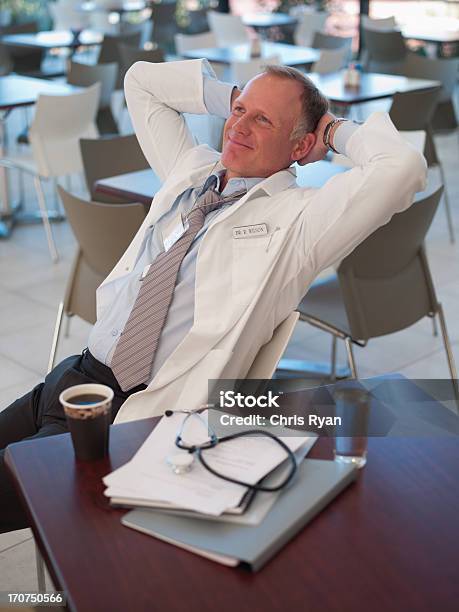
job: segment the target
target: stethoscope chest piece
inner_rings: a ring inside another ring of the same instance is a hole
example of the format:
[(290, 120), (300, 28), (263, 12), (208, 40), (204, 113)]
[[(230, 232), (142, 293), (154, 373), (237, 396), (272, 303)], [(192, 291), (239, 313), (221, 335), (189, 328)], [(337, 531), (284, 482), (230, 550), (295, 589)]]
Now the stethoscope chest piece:
[(191, 470), (194, 460), (194, 456), (190, 453), (183, 452), (172, 454), (167, 456), (166, 462), (171, 468), (174, 474), (180, 475), (188, 472)]

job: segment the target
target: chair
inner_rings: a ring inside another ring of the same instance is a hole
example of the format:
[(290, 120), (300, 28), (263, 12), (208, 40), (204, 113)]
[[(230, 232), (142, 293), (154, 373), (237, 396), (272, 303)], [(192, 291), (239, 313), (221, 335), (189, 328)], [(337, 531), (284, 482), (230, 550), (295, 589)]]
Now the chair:
[(312, 65), (312, 72), (323, 74), (337, 72), (344, 68), (346, 64), (346, 59), (349, 51), (344, 47), (340, 49), (321, 49), (319, 60)]
[(277, 54), (269, 57), (265, 57), (255, 58), (248, 61), (234, 62), (231, 63), (231, 71), (232, 79), (239, 87), (243, 87), (251, 79), (258, 74), (263, 71), (264, 67), (268, 65), (280, 65), (280, 58)]
[(403, 69), (407, 51), (404, 38), (400, 31), (380, 30), (368, 29), (362, 28), (361, 32), (362, 36), (363, 46), (365, 53), (365, 68), (369, 71), (391, 74), (400, 74)]
[(174, 36), (178, 30), (176, 19), (177, 6), (177, 2), (163, 1), (159, 3), (154, 2), (150, 4), (152, 10), (153, 28), (153, 41), (155, 42), (166, 52), (172, 53)]
[(67, 82), (72, 85), (83, 87), (88, 87), (96, 83), (100, 83), (101, 89), (99, 104), (96, 120), (98, 130), (100, 134), (118, 134), (118, 127), (113, 117), (110, 105), (111, 97), (115, 87), (118, 73), (118, 64), (112, 63), (93, 65), (78, 63), (80, 62), (70, 61), (67, 76)]
[(312, 46), (313, 38), (315, 32), (323, 30), (329, 14), (325, 12), (307, 11), (301, 11), (297, 16), (298, 20), (298, 24), (295, 29), (294, 34), (294, 41), (296, 45), (310, 47)]
[(38, 99), (34, 118), (29, 130), (29, 137), (32, 153), (12, 155), (0, 159), (0, 164), (33, 175), (37, 198), (52, 260), (57, 262), (58, 256), (49, 220), (50, 214), (46, 207), (42, 183), (42, 179), (53, 179), (82, 171), (82, 164), (78, 140), (82, 137), (94, 137), (98, 135), (95, 123), (101, 85), (97, 83), (83, 91), (63, 96), (41, 95)]
[(399, 92), (394, 95), (389, 114), (394, 124), (399, 130), (410, 131), (423, 130), (426, 134), (426, 141), (424, 149), (424, 153), (429, 167), (438, 166), (440, 172), (442, 183), (445, 187), (443, 194), (450, 238), (450, 242), (454, 243), (455, 239), (454, 227), (453, 223), (448, 195), (446, 188), (445, 177), (443, 166), (438, 156), (433, 136), (431, 123), (441, 92), (440, 86), (420, 91), (415, 91)]
[(295, 311), (288, 316), (283, 322), (278, 325), (274, 331), (271, 339), (264, 345), (260, 349), (245, 378), (252, 380), (267, 380), (271, 379), (290, 339), (300, 315)]
[(135, 134), (96, 139), (81, 138), (80, 147), (86, 184), (88, 192), (93, 200), (106, 203), (126, 203), (130, 201), (117, 197), (96, 193), (94, 187), (95, 183), (101, 179), (127, 173), (146, 169), (150, 167), (142, 152)]
[[(217, 46), (217, 41), (214, 33), (209, 31), (204, 33), (194, 34), (183, 34), (181, 33), (175, 34), (174, 39), (176, 52), (179, 56), (183, 56), (186, 51), (194, 49), (211, 48)], [(225, 66), (211, 61), (210, 64), (220, 80), (224, 80), (225, 70)]]
[(325, 33), (316, 31), (313, 36), (312, 44), (312, 48), (323, 50), (330, 50), (345, 49), (345, 59), (346, 63), (352, 58), (352, 37), (348, 37), (334, 36), (326, 34)]
[(83, 200), (67, 192), (59, 186), (58, 191), (72, 229), (78, 244), (78, 249), (67, 284), (64, 300), (59, 304), (48, 367), (49, 372), (54, 365), (64, 313), (68, 318), (75, 315), (92, 324), (96, 322), (96, 290), (112, 269), (123, 254), (137, 232), (145, 217), (145, 208), (139, 203), (123, 204), (116, 206)]
[(90, 21), (89, 15), (77, 9), (78, 7), (78, 2), (70, 2), (63, 0), (59, 0), (56, 2), (48, 3), (48, 7), (53, 21), (53, 29), (58, 31), (76, 29), (84, 29), (89, 27)]
[(158, 48), (150, 49), (139, 49), (126, 44), (120, 43), (118, 49), (121, 61), (120, 70), (120, 78), (124, 81), (124, 77), (128, 69), (135, 63), (139, 61), (157, 63), (165, 61), (164, 53), (162, 49)]
[(442, 82), (442, 90), (440, 94), (437, 107), (432, 118), (432, 127), (434, 131), (447, 131), (456, 130), (458, 123), (453, 102), (454, 91), (456, 83), (459, 66), (459, 58), (455, 57), (451, 58), (432, 58), (426, 57), (413, 53), (408, 53), (401, 73), (408, 77), (417, 78), (430, 79)]
[(360, 14), (360, 21), (361, 27), (367, 30), (381, 31), (394, 30), (397, 28), (397, 23), (394, 16), (390, 16), (385, 18), (381, 18), (377, 19), (371, 18), (367, 15)]
[(13, 65), (13, 63), (7, 49), (4, 45), (0, 44), (0, 76), (5, 76), (11, 72)]
[(120, 56), (119, 47), (120, 44), (126, 44), (134, 47), (138, 47), (141, 39), (141, 32), (137, 31), (137, 32), (121, 35), (115, 35), (105, 34), (102, 43), (97, 63), (99, 64), (114, 63), (118, 63), (119, 71), (115, 88), (116, 89), (123, 89), (123, 82), (122, 61)]
[(211, 31), (197, 34), (187, 34), (177, 33), (174, 37), (175, 45), (177, 54), (181, 56), (188, 50), (204, 48), (217, 47), (217, 40), (215, 34)]
[(424, 240), (437, 208), (442, 192), (442, 186), (401, 213), (395, 214), (389, 223), (375, 231), (341, 262), (336, 275), (322, 281), (311, 287), (299, 305), (300, 319), (320, 329), (331, 333), (333, 337), (331, 371), (334, 378), (337, 337), (345, 341), (352, 378), (357, 378), (357, 370), (351, 345), (365, 346), (369, 340), (405, 329), (425, 316), (434, 317), (438, 315), (451, 378), (457, 391), (457, 374), (441, 304), (438, 302), (423, 245)]
[[(44, 50), (38, 49), (33, 49), (21, 47), (16, 47), (8, 45), (6, 53), (9, 57), (12, 64), (11, 70), (19, 74), (30, 76), (42, 76), (41, 65), (45, 54)], [(0, 38), (5, 35), (20, 34), (36, 34), (39, 30), (38, 22), (34, 21), (24, 23), (5, 26), (0, 28)]]
[(210, 29), (214, 34), (216, 38), (218, 47), (225, 47), (233, 45), (248, 43), (249, 41), (247, 30), (239, 16), (213, 11), (208, 11), (208, 21)]
[(119, 24), (119, 34), (123, 35), (135, 33), (140, 32), (140, 39), (139, 44), (140, 48), (144, 48), (144, 45), (151, 44), (153, 33), (153, 22), (150, 15), (142, 21), (138, 23), (133, 23), (125, 21), (121, 21)]

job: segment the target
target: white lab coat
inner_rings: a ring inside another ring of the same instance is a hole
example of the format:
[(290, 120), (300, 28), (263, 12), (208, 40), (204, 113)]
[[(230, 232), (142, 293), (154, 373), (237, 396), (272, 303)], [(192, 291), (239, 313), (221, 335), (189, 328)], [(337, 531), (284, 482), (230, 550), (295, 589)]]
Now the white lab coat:
[[(244, 378), (261, 346), (271, 339), (273, 331), (296, 307), (319, 272), (348, 254), (377, 227), (388, 222), (393, 214), (410, 206), (415, 192), (424, 188), (426, 166), (423, 157), (400, 137), (386, 114), (374, 113), (349, 139), (345, 153), (356, 163), (354, 168), (329, 180), (321, 189), (297, 188), (293, 169), (283, 170), (267, 178), (253, 188), (238, 202), (220, 214), (211, 225), (203, 238), (197, 257), (194, 324), (189, 332), (162, 366), (147, 389), (129, 397), (118, 413), (116, 423), (162, 414), (167, 409), (194, 408), (207, 401), (208, 380), (223, 378)], [(97, 292), (97, 308), (99, 318), (115, 297), (114, 280), (131, 271), (135, 264), (146, 227), (155, 223), (185, 189), (202, 184), (212, 169), (220, 170), (219, 153), (205, 145), (195, 146), (181, 113), (207, 113), (203, 100), (203, 73), (212, 73), (205, 59), (156, 64), (138, 62), (127, 72), (125, 83), (127, 104), (141, 147), (150, 164), (164, 182), (142, 226), (126, 252)], [(233, 239), (233, 228), (266, 223), (268, 234), (254, 238)]]

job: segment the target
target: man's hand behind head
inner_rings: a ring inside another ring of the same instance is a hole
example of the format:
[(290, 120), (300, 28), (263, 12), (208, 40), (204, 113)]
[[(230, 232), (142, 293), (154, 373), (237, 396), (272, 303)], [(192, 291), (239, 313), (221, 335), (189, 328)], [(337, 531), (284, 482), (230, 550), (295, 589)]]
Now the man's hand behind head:
[(315, 139), (315, 143), (314, 145), (307, 155), (296, 161), (300, 165), (304, 165), (324, 159), (328, 151), (328, 149), (323, 142), (324, 131), (329, 122), (336, 118), (331, 112), (326, 112), (321, 118), (314, 133)]

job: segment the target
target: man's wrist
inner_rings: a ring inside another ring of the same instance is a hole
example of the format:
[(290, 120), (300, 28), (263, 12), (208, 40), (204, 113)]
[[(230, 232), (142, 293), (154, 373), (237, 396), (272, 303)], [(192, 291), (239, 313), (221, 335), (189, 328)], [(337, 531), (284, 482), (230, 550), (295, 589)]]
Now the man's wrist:
[(334, 146), (334, 135), (338, 127), (344, 122), (349, 121), (344, 118), (334, 118), (327, 124), (324, 130), (323, 137), (323, 143), (327, 148), (331, 150), (335, 153), (339, 153)]

